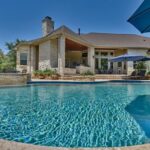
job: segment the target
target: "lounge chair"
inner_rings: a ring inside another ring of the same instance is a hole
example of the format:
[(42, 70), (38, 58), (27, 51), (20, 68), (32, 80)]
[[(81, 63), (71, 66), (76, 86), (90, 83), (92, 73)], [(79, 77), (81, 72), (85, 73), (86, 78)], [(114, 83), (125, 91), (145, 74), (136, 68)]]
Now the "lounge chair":
[(142, 70), (136, 75), (139, 76), (139, 79), (145, 79), (146, 70)]
[(145, 79), (146, 70), (141, 70), (140, 72), (136, 73), (136, 71), (133, 71), (131, 75), (130, 77), (129, 75), (129, 79), (141, 79), (139, 80)]

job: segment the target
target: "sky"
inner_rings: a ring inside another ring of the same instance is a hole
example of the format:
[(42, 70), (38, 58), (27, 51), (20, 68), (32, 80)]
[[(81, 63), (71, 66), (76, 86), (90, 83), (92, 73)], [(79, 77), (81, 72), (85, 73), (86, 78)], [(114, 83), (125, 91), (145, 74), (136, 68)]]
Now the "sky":
[[(81, 33), (97, 32), (106, 33), (115, 33), (136, 34), (140, 34), (140, 32), (130, 24), (127, 21), (129, 17), (133, 14), (143, 1), (144, 0), (0, 0), (0, 48), (7, 52), (7, 48), (5, 46), (5, 42), (13, 42), (18, 38), (22, 40), (29, 40), (37, 38), (42, 36), (42, 26), (41, 22), (44, 17), (48, 16), (52, 17), (55, 22), (55, 29), (62, 25), (66, 25), (74, 31), (77, 32), (78, 28), (81, 28)], [(150, 36), (150, 34), (142, 34), (145, 36)]]

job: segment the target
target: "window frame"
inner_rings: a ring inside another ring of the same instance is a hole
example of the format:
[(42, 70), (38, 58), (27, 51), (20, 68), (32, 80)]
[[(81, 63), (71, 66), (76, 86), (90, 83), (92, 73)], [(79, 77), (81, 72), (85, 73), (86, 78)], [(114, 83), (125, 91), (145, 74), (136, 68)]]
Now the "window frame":
[[(24, 66), (28, 65), (28, 53), (24, 52), (21, 52), (20, 55), (20, 65)], [(24, 57), (27, 59), (22, 59)], [(21, 56), (24, 55), (26, 56)]]

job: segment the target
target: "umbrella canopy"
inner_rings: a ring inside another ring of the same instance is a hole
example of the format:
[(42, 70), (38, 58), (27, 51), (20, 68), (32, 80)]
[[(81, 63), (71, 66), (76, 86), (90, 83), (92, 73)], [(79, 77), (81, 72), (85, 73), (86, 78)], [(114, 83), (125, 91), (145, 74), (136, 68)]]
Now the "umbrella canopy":
[(133, 25), (142, 33), (150, 32), (150, 0), (144, 0), (144, 2), (142, 4), (136, 11), (129, 19), (128, 22), (129, 22)]
[(124, 54), (126, 55), (122, 55), (114, 58), (109, 61), (113, 62), (117, 62), (130, 61), (150, 61), (150, 57), (148, 57), (140, 55), (134, 55)]

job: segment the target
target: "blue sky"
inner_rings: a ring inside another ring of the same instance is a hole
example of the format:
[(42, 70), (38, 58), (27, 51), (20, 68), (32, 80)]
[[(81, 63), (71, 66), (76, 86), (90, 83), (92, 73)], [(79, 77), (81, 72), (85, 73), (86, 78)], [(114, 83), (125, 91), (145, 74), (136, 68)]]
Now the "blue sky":
[[(117, 33), (123, 33), (140, 34), (132, 25), (127, 22), (127, 20), (139, 6), (144, 0), (0, 0), (0, 48), (6, 51), (5, 42), (15, 41), (16, 37), (23, 40), (28, 40), (36, 38), (42, 36), (41, 21), (45, 16), (51, 16), (55, 22), (55, 26), (56, 28), (62, 25), (66, 25), (75, 31), (80, 27), (82, 33), (92, 32)], [(150, 36), (150, 34), (143, 34), (147, 36)]]

